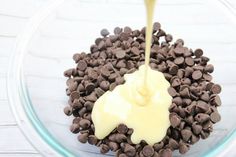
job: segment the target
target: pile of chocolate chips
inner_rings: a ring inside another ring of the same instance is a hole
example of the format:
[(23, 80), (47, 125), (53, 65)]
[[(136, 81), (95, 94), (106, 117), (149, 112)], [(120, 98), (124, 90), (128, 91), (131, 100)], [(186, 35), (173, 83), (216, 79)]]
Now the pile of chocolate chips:
[(110, 35), (107, 29), (100, 30), (102, 37), (97, 38), (94, 45), (91, 46), (90, 53), (80, 53), (74, 54), (73, 58), (77, 67), (64, 71), (64, 75), (69, 78), (66, 83), (68, 87), (65, 92), (69, 97), (68, 105), (64, 110), (65, 114), (69, 116), (74, 115), (73, 123), (70, 128), (71, 132), (78, 134), (78, 140), (82, 143), (88, 143), (96, 146), (100, 148), (100, 152), (105, 154), (110, 150), (116, 152), (116, 157), (171, 157), (174, 150), (178, 150), (182, 154), (186, 153), (191, 145), (195, 143), (200, 139), (206, 139), (213, 130), (213, 125), (221, 119), (220, 115), (216, 108), (221, 105), (221, 101), (218, 95), (221, 91), (220, 85), (211, 82), (212, 78), (211, 74), (214, 69), (213, 65), (207, 63), (210, 59), (205, 57), (201, 49), (192, 50), (184, 46), (184, 42), (181, 38), (172, 44), (172, 35), (164, 33), (159, 22), (154, 23), (151, 51), (150, 67), (164, 73), (165, 78), (170, 82), (169, 94), (173, 97), (172, 104), (169, 109), (170, 113), (169, 117), (171, 124), (164, 139), (152, 146), (148, 145), (144, 140), (137, 144), (133, 144), (130, 138), (133, 132), (133, 128), (128, 128), (125, 124), (121, 124), (115, 129), (105, 138), (101, 140), (97, 139), (94, 133), (94, 126), (90, 116), (95, 102), (100, 97), (108, 90), (113, 90), (116, 86), (124, 83), (124, 74), (134, 72), (140, 65), (144, 64), (145, 38), (145, 27), (141, 30), (133, 30), (129, 27), (120, 28), (116, 27), (114, 30), (114, 35)]

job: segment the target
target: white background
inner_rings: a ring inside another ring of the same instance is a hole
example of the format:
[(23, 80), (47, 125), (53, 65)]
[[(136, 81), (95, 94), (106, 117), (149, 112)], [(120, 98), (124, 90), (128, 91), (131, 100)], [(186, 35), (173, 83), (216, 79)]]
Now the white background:
[[(22, 30), (29, 19), (31, 17), (38, 11), (43, 7), (44, 7), (54, 0), (0, 0), (0, 157), (39, 157), (40, 155), (31, 145), (25, 138), (19, 129), (15, 121), (10, 108), (7, 97), (6, 86), (6, 75), (8, 66), (9, 58), (13, 50), (15, 44), (16, 38)], [(224, 0), (232, 6), (236, 11), (236, 0)]]

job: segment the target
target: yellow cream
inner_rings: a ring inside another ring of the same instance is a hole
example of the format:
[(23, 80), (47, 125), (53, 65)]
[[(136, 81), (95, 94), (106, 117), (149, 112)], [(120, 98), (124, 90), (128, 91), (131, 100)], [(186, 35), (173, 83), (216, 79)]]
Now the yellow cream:
[(170, 125), (169, 117), (169, 113), (168, 109), (171, 103), (171, 97), (167, 91), (170, 84), (164, 77), (163, 73), (153, 70), (149, 66), (147, 70), (149, 74), (147, 78), (148, 81), (146, 87), (146, 92), (144, 97), (139, 91), (140, 87), (143, 83), (144, 75), (145, 71), (145, 67), (143, 64), (138, 70), (131, 74), (126, 74), (124, 77), (126, 82), (122, 85), (117, 86), (112, 92), (108, 91), (96, 101), (92, 113), (92, 118), (95, 128), (95, 134), (99, 139), (103, 139), (105, 137), (110, 133), (121, 123), (126, 124), (129, 128), (133, 128), (134, 131), (131, 137), (131, 141), (136, 144), (140, 142), (141, 140), (145, 140), (148, 144), (152, 145), (157, 142), (161, 141), (166, 134), (167, 129)]
[(124, 76), (125, 80), (125, 83), (116, 87), (112, 92), (108, 91), (103, 95), (95, 102), (94, 107), (92, 113), (92, 118), (95, 128), (95, 136), (100, 139), (104, 138), (108, 135), (121, 123), (126, 124), (129, 128), (133, 128), (135, 130), (131, 136), (131, 140), (134, 144), (138, 144), (141, 140), (145, 140), (148, 144), (152, 145), (160, 141), (165, 137), (167, 130), (170, 126), (169, 115), (169, 109), (171, 102), (172, 97), (168, 94), (168, 89), (170, 85), (168, 81), (164, 77), (163, 73), (153, 70), (149, 67), (150, 51), (151, 45), (152, 31), (153, 27), (152, 22), (155, 3), (155, 0), (145, 0), (147, 15), (146, 40), (145, 65), (140, 66), (138, 70), (131, 74), (127, 74)]

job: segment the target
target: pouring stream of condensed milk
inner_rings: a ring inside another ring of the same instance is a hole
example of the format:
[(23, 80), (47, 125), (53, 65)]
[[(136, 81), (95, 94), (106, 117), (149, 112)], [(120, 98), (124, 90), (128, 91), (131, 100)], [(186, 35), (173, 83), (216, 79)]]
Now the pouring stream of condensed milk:
[(116, 86), (113, 91), (108, 91), (101, 96), (95, 103), (92, 113), (92, 118), (95, 128), (95, 136), (100, 139), (104, 138), (108, 135), (121, 123), (126, 124), (129, 128), (133, 128), (134, 132), (131, 136), (131, 140), (134, 144), (138, 144), (141, 140), (145, 140), (150, 146), (160, 141), (165, 137), (167, 130), (170, 126), (169, 115), (169, 106), (171, 105), (171, 101), (172, 97), (168, 93), (168, 89), (170, 85), (168, 81), (164, 77), (163, 73), (151, 69), (149, 65), (150, 54), (152, 33), (152, 29), (153, 25), (152, 22), (155, 3), (155, 0), (145, 0), (147, 15), (146, 40), (145, 59), (145, 65), (140, 66), (138, 70), (131, 74), (124, 74), (125, 83), (121, 85)]

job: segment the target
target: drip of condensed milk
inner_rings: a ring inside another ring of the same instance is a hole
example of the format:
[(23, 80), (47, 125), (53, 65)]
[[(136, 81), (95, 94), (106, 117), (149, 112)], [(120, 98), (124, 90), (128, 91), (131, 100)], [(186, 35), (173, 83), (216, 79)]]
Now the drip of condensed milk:
[(149, 65), (150, 51), (151, 46), (152, 30), (152, 23), (155, 0), (145, 0), (147, 12), (146, 44), (145, 59), (145, 65), (140, 66), (138, 70), (131, 74), (124, 74), (125, 83), (121, 85), (116, 86), (113, 91), (108, 91), (101, 96), (95, 103), (92, 112), (92, 120), (94, 124), (95, 128), (95, 136), (100, 139), (104, 138), (108, 135), (121, 123), (126, 124), (129, 128), (133, 128), (134, 132), (131, 136), (131, 141), (135, 144), (137, 144), (144, 140), (150, 145), (154, 144), (161, 141), (165, 136), (168, 129), (170, 125), (169, 116), (169, 108), (171, 104), (172, 97), (168, 94), (168, 89), (170, 85), (161, 72), (151, 69)]

